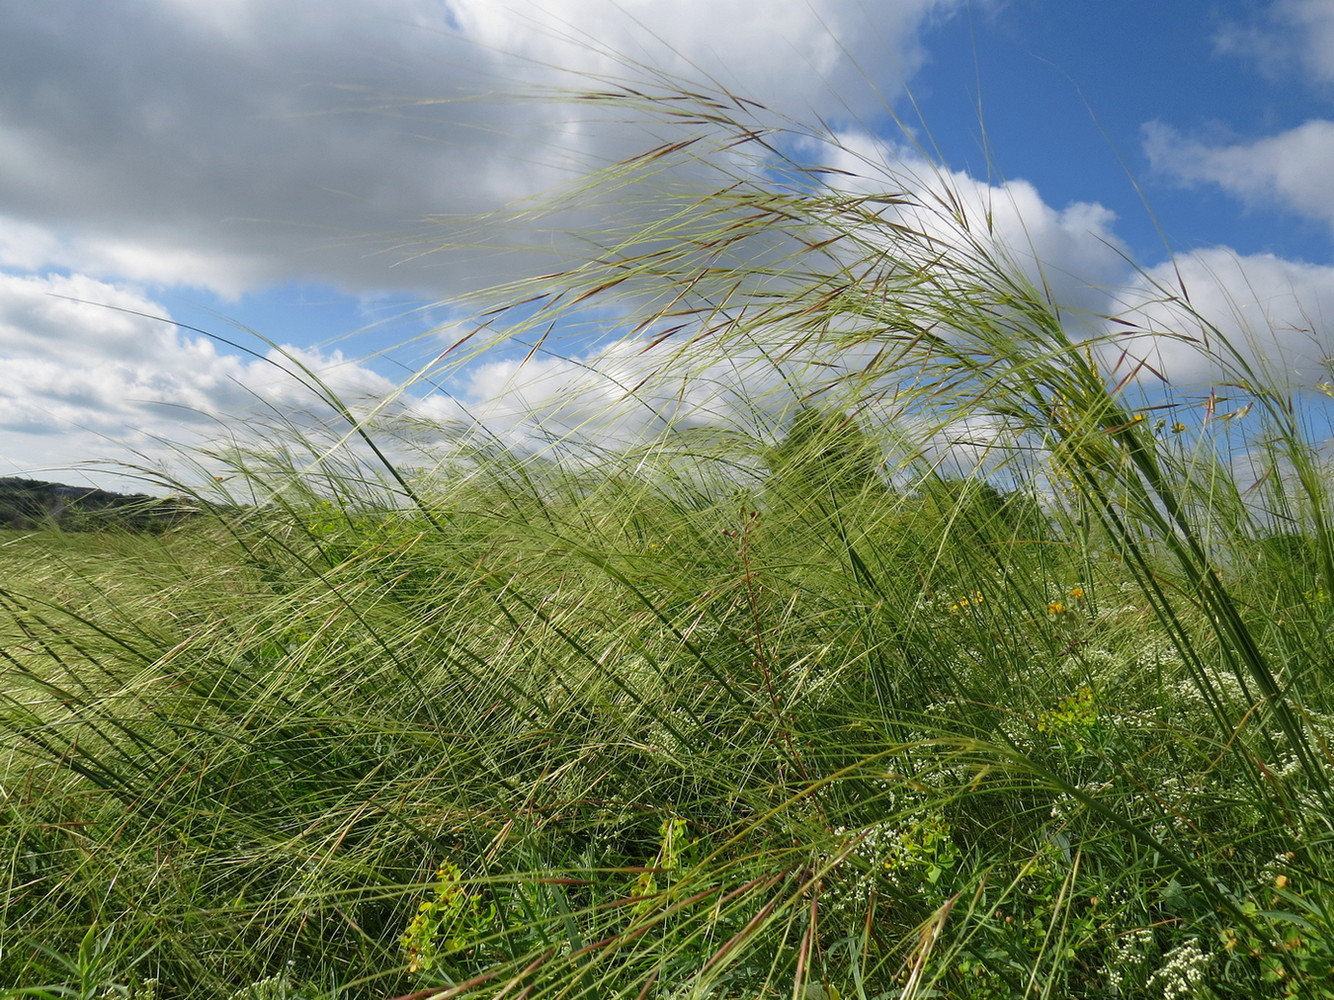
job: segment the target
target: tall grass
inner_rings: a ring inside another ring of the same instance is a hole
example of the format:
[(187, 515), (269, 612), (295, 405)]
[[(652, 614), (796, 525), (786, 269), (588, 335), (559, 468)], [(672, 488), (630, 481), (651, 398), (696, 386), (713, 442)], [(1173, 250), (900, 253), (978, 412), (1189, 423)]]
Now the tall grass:
[[(687, 131), (600, 179), (652, 198), (581, 267), (543, 278), (485, 321), (520, 342), (553, 325), (614, 321), (628, 338), (607, 352), (597, 398), (572, 385), (520, 448), (464, 435), (445, 465), (416, 467), (385, 417), (329, 398), (344, 421), (328, 437), (288, 425), (265, 454), (221, 453), (246, 496), (159, 539), (124, 540), (111, 575), (40, 538), (12, 539), (1, 552), (19, 569), (2, 594), (0, 980), (23, 996), (604, 998), (1236, 997), (1333, 995), (1330, 873), (1331, 605), (1334, 571), (1326, 480), (1292, 398), (1262, 384), (1217, 340), (1213, 358), (1251, 407), (1244, 421), (1188, 406), (1112, 369), (1090, 319), (1069, 316), (943, 179), (852, 176), (833, 136), (818, 136), (841, 172), (810, 167), (811, 136), (725, 95), (606, 92), (589, 97)], [(687, 158), (701, 190), (654, 192), (648, 178)], [(1233, 473), (1238, 427), (1252, 463), (1272, 469), (1256, 486)], [(1191, 316), (1179, 290), (1162, 295)]]

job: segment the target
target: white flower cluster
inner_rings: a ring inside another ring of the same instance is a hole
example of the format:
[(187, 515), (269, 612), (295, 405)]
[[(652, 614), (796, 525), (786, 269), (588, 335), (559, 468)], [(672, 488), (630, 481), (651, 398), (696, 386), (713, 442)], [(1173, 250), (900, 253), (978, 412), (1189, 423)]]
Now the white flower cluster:
[(1127, 671), (1126, 658), (1100, 646), (1080, 649), (1079, 654), (1067, 656), (1062, 665), (1064, 671), (1072, 678), (1095, 678), (1110, 685), (1120, 683)]
[[(1204, 978), (1214, 958), (1202, 950), (1196, 937), (1187, 938), (1163, 956), (1163, 964), (1145, 977), (1152, 959), (1151, 953), (1156, 950), (1153, 933), (1148, 928), (1140, 928), (1123, 935), (1116, 943), (1114, 954), (1103, 970), (1104, 979), (1111, 995), (1157, 996), (1165, 1000), (1202, 1000), (1211, 995)], [(1138, 988), (1143, 983), (1143, 992)]]
[(1214, 959), (1201, 949), (1197, 938), (1190, 937), (1164, 955), (1164, 964), (1152, 974), (1148, 983), (1149, 989), (1160, 989), (1163, 1000), (1195, 1000), (1206, 995), (1205, 974)]
[[(1280, 780), (1290, 778), (1298, 774), (1303, 769), (1299, 756), (1294, 752), (1289, 750), (1282, 752), (1278, 758), (1269, 765), (1270, 774), (1275, 778)], [(1282, 739), (1281, 734), (1278, 739)]]
[[(839, 903), (856, 905), (868, 895), (876, 881), (878, 872), (884, 867), (886, 855), (899, 845), (902, 834), (897, 828), (888, 823), (882, 823), (865, 830), (856, 846), (846, 860), (859, 859), (862, 863), (856, 866), (858, 873), (854, 881), (843, 886), (841, 891), (835, 887), (829, 900), (831, 904)], [(839, 827), (834, 830), (835, 835), (845, 836), (851, 833), (845, 827)]]
[(1161, 809), (1155, 808), (1146, 802), (1148, 816), (1152, 818), (1150, 831), (1156, 839), (1165, 840), (1175, 835), (1189, 835), (1192, 829), (1189, 817), (1193, 803), (1202, 799), (1207, 801), (1211, 799), (1208, 790), (1202, 786), (1203, 778), (1168, 774), (1160, 777), (1155, 796)]
[(295, 963), (289, 961), (284, 969), (278, 973), (252, 983), (236, 991), (229, 996), (228, 1000), (305, 1000), (308, 995), (304, 990), (292, 987), (289, 980), (289, 974)]
[[(829, 911), (857, 911), (865, 905), (879, 879), (886, 878), (896, 885), (909, 880), (909, 873), (903, 870), (904, 863), (910, 859), (905, 845), (911, 826), (906, 831), (888, 820), (856, 832), (857, 843), (838, 868), (846, 877), (826, 882), (823, 902)], [(840, 826), (832, 832), (841, 839), (853, 836), (855, 832)]]
[(1178, 667), (1183, 663), (1176, 645), (1165, 637), (1158, 635), (1148, 635), (1143, 638), (1143, 642), (1133, 664), (1141, 670)]
[[(1237, 712), (1250, 707), (1251, 701), (1239, 679), (1233, 673), (1218, 669), (1210, 669), (1204, 679), (1212, 694), (1213, 698)], [(1180, 705), (1192, 707), (1202, 712), (1208, 708), (1208, 700), (1195, 679), (1190, 677), (1183, 677), (1174, 684), (1171, 689), (1173, 702)]]
[(1144, 927), (1127, 933), (1117, 940), (1112, 961), (1104, 968), (1103, 973), (1109, 992), (1113, 995), (1120, 995), (1122, 987), (1128, 978), (1133, 982), (1139, 980), (1148, 963), (1148, 950), (1154, 943), (1153, 933)]
[[(118, 985), (111, 985), (104, 988), (97, 996), (97, 1000), (156, 1000), (159, 979), (151, 978), (139, 984)], [(43, 990), (42, 994), (51, 996)]]

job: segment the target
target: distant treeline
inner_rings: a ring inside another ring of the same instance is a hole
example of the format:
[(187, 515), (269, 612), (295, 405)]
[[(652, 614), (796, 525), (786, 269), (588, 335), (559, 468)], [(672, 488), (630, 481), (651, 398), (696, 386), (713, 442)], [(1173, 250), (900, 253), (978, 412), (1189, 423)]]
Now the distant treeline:
[(0, 477), (0, 528), (31, 529), (58, 527), (64, 530), (83, 531), (113, 529), (141, 531), (160, 531), (196, 513), (198, 508), (183, 498), (161, 498), (138, 494), (125, 494), (89, 487), (81, 487), (15, 477)]

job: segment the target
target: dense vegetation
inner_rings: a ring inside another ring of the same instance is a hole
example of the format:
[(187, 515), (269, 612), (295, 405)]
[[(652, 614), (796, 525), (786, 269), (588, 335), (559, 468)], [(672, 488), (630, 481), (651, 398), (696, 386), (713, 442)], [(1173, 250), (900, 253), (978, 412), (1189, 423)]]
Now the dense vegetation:
[(193, 503), (182, 499), (165, 499), (142, 494), (132, 495), (90, 487), (81, 487), (17, 477), (0, 477), (0, 526), (12, 529), (57, 528), (68, 531), (84, 531), (120, 528), (131, 530), (163, 530), (195, 513), (197, 509)]
[[(218, 507), (162, 536), (12, 534), (5, 543), (0, 698), (0, 981), (21, 996), (583, 998), (1222, 997), (1332, 996), (1331, 775), (1334, 554), (1327, 481), (1302, 431), (1299, 400), (1266, 388), (1220, 345), (1235, 408), (1147, 389), (1104, 366), (1055, 305), (964, 212), (918, 198), (919, 226), (885, 210), (911, 201), (898, 187), (858, 195), (738, 163), (738, 139), (755, 130), (695, 96), (690, 125), (727, 154), (662, 147), (725, 174), (711, 197), (665, 195), (588, 266), (543, 280), (512, 320), (516, 338), (586, 308), (635, 310), (649, 365), (627, 397), (660, 407), (665, 388), (748, 356), (743, 419), (704, 421), (688, 407), (650, 438), (601, 448), (588, 422), (545, 450), (468, 441), (445, 467), (415, 472), (383, 425), (334, 428), (343, 452), (296, 433), (267, 456), (232, 456), (255, 506)], [(1232, 449), (1242, 440), (1258, 477), (1245, 479)]]

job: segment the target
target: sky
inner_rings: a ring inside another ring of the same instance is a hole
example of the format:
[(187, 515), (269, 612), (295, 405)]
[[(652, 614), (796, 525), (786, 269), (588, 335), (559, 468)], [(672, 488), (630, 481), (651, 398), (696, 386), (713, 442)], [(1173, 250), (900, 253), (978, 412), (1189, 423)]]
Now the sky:
[[(626, 371), (631, 350), (593, 348), (574, 331), (557, 330), (548, 355), (519, 367), (514, 348), (480, 356), (442, 383), (398, 391), (415, 366), (462, 337), (484, 291), (579, 263), (615, 205), (595, 199), (548, 217), (514, 211), (654, 143), (654, 127), (568, 96), (601, 80), (703, 79), (799, 123), (824, 123), (846, 148), (919, 169), (928, 153), (958, 190), (1007, 206), (1003, 227), (1062, 278), (1060, 291), (1089, 312), (1114, 314), (1148, 298), (1146, 279), (1183, 277), (1197, 308), (1298, 392), (1320, 393), (1334, 336), (1334, 0), (1120, 0), (1116, 4), (1048, 0), (599, 0), (54, 0), (8, 5), (0, 17), (0, 474), (117, 486), (136, 481), (124, 464), (188, 478), (224, 473), (221, 450), (249, 432), (267, 442), (328, 419), (327, 408), (281, 368), (304, 365), (344, 396), (417, 418), (426, 436), (481, 419), (503, 440), (518, 440), (523, 410), (563, 397), (591, 366)], [(1165, 376), (1184, 385), (1210, 376), (1186, 351), (1156, 360)]]

